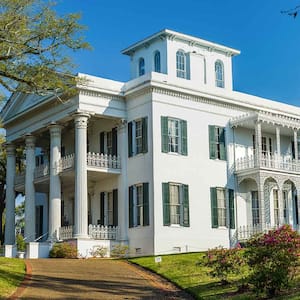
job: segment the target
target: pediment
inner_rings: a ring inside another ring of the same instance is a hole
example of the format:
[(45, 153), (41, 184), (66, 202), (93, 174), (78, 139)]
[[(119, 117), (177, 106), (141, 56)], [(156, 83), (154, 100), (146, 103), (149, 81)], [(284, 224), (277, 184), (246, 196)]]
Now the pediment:
[(43, 96), (32, 94), (24, 94), (19, 93), (12, 95), (3, 111), (2, 112), (2, 118), (4, 122), (22, 113), (30, 110), (34, 107), (46, 100), (50, 96)]

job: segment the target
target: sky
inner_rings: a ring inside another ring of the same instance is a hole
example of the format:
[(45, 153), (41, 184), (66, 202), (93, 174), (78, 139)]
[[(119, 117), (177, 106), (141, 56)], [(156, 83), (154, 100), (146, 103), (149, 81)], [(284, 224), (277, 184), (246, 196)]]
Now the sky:
[(165, 28), (191, 35), (240, 50), (241, 54), (233, 58), (233, 70), (234, 90), (300, 106), (300, 12), (298, 17), (294, 18), (280, 12), (300, 5), (300, 0), (253, 0), (249, 1), (239, 0), (162, 0), (142, 1), (130, 0), (126, 1), (116, 0), (58, 0), (56, 8), (59, 14), (78, 12), (82, 15), (80, 23), (87, 26), (84, 36), (94, 49), (90, 51), (83, 51), (72, 54), (76, 66), (75, 71), (120, 81), (126, 81), (130, 80), (129, 57), (121, 54), (121, 50), (142, 39)]

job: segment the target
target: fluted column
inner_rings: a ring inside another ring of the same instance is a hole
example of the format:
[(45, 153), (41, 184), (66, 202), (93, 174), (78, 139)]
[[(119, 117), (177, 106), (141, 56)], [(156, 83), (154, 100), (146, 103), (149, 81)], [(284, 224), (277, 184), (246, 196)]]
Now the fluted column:
[(127, 124), (124, 120), (118, 128), (118, 144), (119, 154), (121, 161), (121, 173), (118, 179), (118, 191), (119, 189), (118, 198), (118, 202), (119, 200), (118, 207), (119, 211), (118, 214), (119, 218), (118, 222), (120, 230), (119, 231), (120, 237), (119, 235), (119, 240), (124, 242), (128, 240), (128, 195), (127, 172), (127, 160), (128, 156), (127, 137)]
[(6, 210), (5, 233), (5, 245), (15, 245), (15, 192), (14, 185), (16, 165), (15, 145), (11, 143), (6, 143), (6, 153), (7, 157), (6, 168)]
[(87, 126), (89, 115), (87, 114), (79, 114), (74, 115), (75, 129), (75, 220), (74, 237), (79, 238), (88, 238), (88, 212), (87, 189)]
[(49, 125), (50, 137), (50, 179), (49, 202), (49, 224), (48, 233), (49, 231), (48, 238), (50, 240), (58, 240), (58, 232), (61, 225), (61, 184), (59, 174), (57, 168), (59, 161), (61, 157), (61, 132), (62, 126), (55, 124)]
[(256, 162), (257, 166), (260, 166), (260, 160), (262, 149), (262, 139), (261, 126), (261, 122), (259, 121), (257, 121), (255, 125), (255, 135), (256, 153)]
[(27, 135), (25, 139), (26, 147), (26, 162), (25, 185), (25, 237), (27, 242), (34, 241), (35, 237), (35, 225), (36, 221), (35, 206), (35, 193), (34, 180), (35, 158), (35, 137), (31, 135)]

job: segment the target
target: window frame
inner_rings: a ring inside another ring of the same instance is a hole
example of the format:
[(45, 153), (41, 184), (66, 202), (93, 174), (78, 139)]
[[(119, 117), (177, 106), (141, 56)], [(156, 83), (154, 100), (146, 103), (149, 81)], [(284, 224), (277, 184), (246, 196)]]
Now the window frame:
[(260, 224), (260, 205), (258, 195), (258, 191), (251, 191), (251, 205), (252, 221), (252, 225), (255, 226)]
[[(141, 118), (128, 122), (128, 157), (132, 157), (140, 154), (144, 154), (148, 152), (148, 116)], [(137, 123), (139, 127), (140, 125), (141, 127), (142, 128), (138, 129), (139, 132), (137, 132)], [(139, 133), (138, 137), (136, 133)]]
[(215, 63), (215, 86), (219, 88), (223, 88), (225, 87), (224, 72), (224, 65), (222, 61), (221, 60), (217, 60)]
[(211, 125), (209, 125), (209, 153), (210, 159), (218, 160), (222, 160), (226, 161), (227, 160), (226, 141), (226, 128), (221, 126)]
[(161, 73), (161, 58), (160, 51), (156, 50), (154, 53), (154, 72)]
[(142, 57), (140, 57), (138, 63), (138, 72), (139, 76), (143, 76), (145, 73), (145, 59)]
[(186, 54), (184, 50), (180, 49), (176, 52), (176, 77), (179, 78), (187, 79), (187, 63)]

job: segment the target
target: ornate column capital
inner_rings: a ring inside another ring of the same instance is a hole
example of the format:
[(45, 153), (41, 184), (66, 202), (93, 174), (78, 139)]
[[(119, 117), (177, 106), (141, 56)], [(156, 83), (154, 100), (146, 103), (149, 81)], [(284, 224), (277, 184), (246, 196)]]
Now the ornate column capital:
[(87, 128), (88, 120), (90, 117), (91, 116), (87, 113), (77, 113), (73, 115), (74, 119), (75, 127), (79, 129), (83, 129)]
[(63, 126), (60, 125), (55, 123), (51, 123), (48, 127), (49, 131), (51, 136), (60, 136), (61, 134), (61, 133)]
[(5, 142), (4, 147), (5, 147), (7, 156), (15, 156), (15, 150), (16, 148), (14, 144), (10, 142), (6, 143)]

